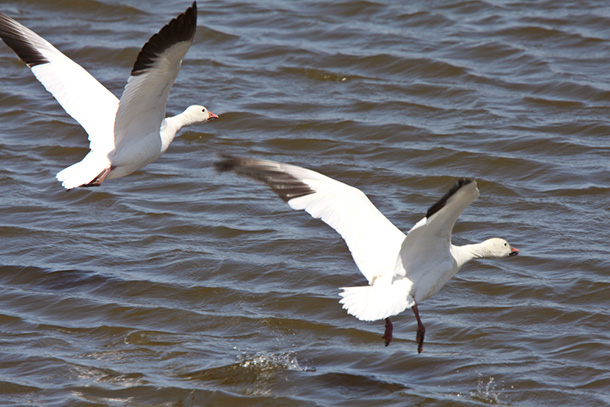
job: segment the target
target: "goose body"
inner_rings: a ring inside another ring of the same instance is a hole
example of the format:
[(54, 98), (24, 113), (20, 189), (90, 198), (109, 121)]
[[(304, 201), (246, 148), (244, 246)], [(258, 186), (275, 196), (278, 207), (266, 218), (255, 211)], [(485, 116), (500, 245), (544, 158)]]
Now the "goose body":
[(362, 191), (311, 170), (296, 166), (272, 161), (223, 155), (215, 164), (217, 171), (232, 171), (264, 182), (295, 210), (304, 210), (315, 218), (319, 218), (332, 227), (343, 237), (359, 269), (368, 281), (368, 286), (342, 287), (340, 302), (348, 313), (363, 321), (385, 320), (386, 329), (383, 336), (386, 346), (391, 342), (393, 326), (389, 318), (411, 307), (418, 322), (417, 338), (418, 352), (423, 350), (425, 328), (419, 316), (418, 304), (438, 292), (457, 272), (465, 263), (478, 258), (502, 258), (517, 255), (518, 251), (503, 239), (494, 238), (475, 244), (460, 246), (451, 244), (451, 232), (459, 216), (479, 195), (476, 180), (461, 178), (442, 198), (429, 208), (425, 216), (405, 234), (395, 226), (376, 208)]
[(184, 126), (208, 121), (218, 117), (202, 106), (192, 105), (182, 113), (172, 117), (164, 118), (168, 95), (181, 67), (181, 63), (193, 40), (196, 28), (197, 9), (195, 1), (190, 8), (167, 24), (144, 45), (137, 58), (120, 100), (84, 69), (63, 54), (47, 41), (12, 18), (0, 13), (0, 37), (31, 69), (35, 76), (56, 99), (68, 114), (81, 124), (88, 134), (90, 142), (90, 151), (81, 161), (66, 168), (57, 174), (57, 178), (66, 189), (99, 185), (106, 179), (123, 177), (154, 161), (166, 151), (178, 131)]

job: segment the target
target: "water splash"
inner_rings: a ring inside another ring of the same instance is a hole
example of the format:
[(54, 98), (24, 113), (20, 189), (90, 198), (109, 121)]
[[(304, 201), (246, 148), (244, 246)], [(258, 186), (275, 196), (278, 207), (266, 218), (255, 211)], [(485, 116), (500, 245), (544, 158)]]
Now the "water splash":
[(297, 357), (296, 353), (292, 352), (284, 352), (276, 354), (267, 352), (260, 352), (253, 355), (250, 355), (246, 353), (242, 354), (239, 359), (239, 365), (244, 368), (249, 368), (261, 371), (285, 369), (286, 370), (306, 372), (307, 371), (313, 372), (316, 369), (312, 365), (306, 362), (300, 362)]
[(489, 377), (488, 379), (484, 378), (479, 378), (476, 391), (469, 392), (473, 399), (483, 401), (487, 403), (494, 404), (508, 404), (502, 400), (500, 393), (501, 389), (497, 390), (496, 388), (497, 384), (494, 377)]

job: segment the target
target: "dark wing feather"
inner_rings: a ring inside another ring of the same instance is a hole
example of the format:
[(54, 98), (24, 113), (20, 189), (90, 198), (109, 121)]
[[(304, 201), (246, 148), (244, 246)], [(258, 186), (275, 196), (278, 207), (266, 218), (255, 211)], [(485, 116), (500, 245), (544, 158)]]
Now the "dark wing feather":
[(237, 157), (228, 155), (219, 155), (223, 159), (214, 163), (214, 165), (217, 171), (221, 172), (232, 171), (238, 174), (247, 176), (262, 182), (269, 186), (285, 203), (293, 199), (315, 193), (309, 186), (297, 178), (289, 174), (273, 163), (267, 161)]
[(196, 2), (193, 2), (192, 6), (177, 17), (173, 19), (158, 32), (151, 37), (141, 50), (134, 64), (131, 75), (136, 76), (145, 73), (152, 67), (159, 56), (166, 50), (178, 42), (191, 41), (194, 37), (197, 24), (197, 11)]
[(0, 14), (0, 36), (5, 43), (31, 68), (37, 65), (49, 63), (48, 59), (44, 57), (32, 43), (30, 39), (25, 36), (21, 25), (16, 23), (14, 20), (1, 13)]
[(430, 219), (434, 214), (444, 208), (446, 204), (450, 197), (454, 195), (460, 188), (473, 182), (473, 179), (463, 178), (458, 180), (450, 190), (439, 200), (433, 205), (429, 208), (426, 214), (426, 218)]

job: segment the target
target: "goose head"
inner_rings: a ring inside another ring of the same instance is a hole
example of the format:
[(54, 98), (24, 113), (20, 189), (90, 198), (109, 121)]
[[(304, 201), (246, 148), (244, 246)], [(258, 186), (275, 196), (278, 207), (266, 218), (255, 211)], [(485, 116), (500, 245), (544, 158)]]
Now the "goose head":
[(185, 110), (183, 114), (187, 121), (192, 124), (197, 123), (202, 123), (213, 120), (218, 119), (218, 115), (211, 112), (205, 107), (200, 105), (191, 105)]
[(495, 259), (519, 255), (519, 250), (513, 247), (505, 240), (501, 238), (492, 238), (484, 241), (481, 245), (484, 252), (485, 252), (484, 257), (486, 258)]

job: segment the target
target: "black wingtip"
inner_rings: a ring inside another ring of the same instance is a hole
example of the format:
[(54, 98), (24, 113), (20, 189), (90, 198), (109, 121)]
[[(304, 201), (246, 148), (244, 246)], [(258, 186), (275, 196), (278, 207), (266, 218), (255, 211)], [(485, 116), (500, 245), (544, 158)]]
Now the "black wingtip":
[(282, 168), (282, 164), (271, 161), (240, 157), (224, 154), (216, 154), (221, 159), (213, 164), (217, 172), (223, 172), (232, 171), (237, 174), (250, 177), (264, 183), (270, 187), (284, 202), (288, 202), (293, 199), (315, 193), (313, 189), (302, 181), (294, 176), (288, 173)]
[(470, 184), (470, 183), (474, 182), (474, 179), (466, 178), (460, 178), (454, 185), (442, 198), (429, 208), (426, 214), (426, 218), (431, 219), (429, 218), (442, 209), (446, 204), (449, 198), (453, 195), (460, 189), (466, 185)]
[(19, 57), (23, 61), (31, 68), (38, 65), (49, 63), (49, 62), (28, 40), (21, 29), (22, 25), (13, 19), (1, 13), (0, 14), (0, 36), (2, 39)]
[(153, 35), (143, 47), (137, 57), (131, 72), (132, 76), (140, 75), (145, 73), (153, 66), (159, 55), (172, 46), (177, 43), (191, 41), (194, 37), (197, 25), (197, 6), (195, 0), (192, 5), (183, 13), (173, 19), (167, 24), (157, 33)]
[(219, 153), (217, 155), (221, 160), (214, 162), (214, 167), (216, 171), (220, 172), (224, 172), (233, 171), (239, 164), (240, 158), (231, 155)]

